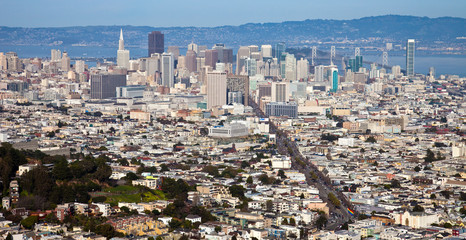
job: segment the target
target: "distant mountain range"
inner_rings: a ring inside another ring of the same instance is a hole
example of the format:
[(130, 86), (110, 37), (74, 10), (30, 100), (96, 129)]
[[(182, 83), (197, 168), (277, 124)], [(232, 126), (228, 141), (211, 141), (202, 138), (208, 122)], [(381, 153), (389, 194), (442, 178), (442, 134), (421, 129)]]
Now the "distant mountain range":
[(186, 46), (192, 42), (202, 45), (210, 46), (215, 43), (223, 43), (230, 47), (237, 47), (241, 45), (260, 44), (274, 44), (278, 42), (286, 42), (288, 46), (301, 46), (309, 42), (318, 41), (324, 42), (347, 39), (354, 40), (377, 38), (397, 43), (405, 42), (409, 38), (414, 38), (421, 42), (428, 43), (439, 41), (450, 43), (456, 43), (465, 44), (466, 40), (456, 38), (461, 37), (466, 37), (466, 18), (447, 17), (435, 18), (392, 15), (369, 17), (350, 20), (314, 20), (292, 21), (277, 23), (250, 23), (238, 26), (200, 27), (159, 27), (137, 26), (89, 26), (67, 27), (31, 28), (9, 27), (0, 27), (0, 45), (46, 45), (69, 46), (73, 45), (118, 47), (119, 29), (123, 28), (126, 46), (139, 47), (147, 47), (147, 34), (152, 31), (162, 31), (165, 35), (165, 46), (175, 45), (180, 46)]

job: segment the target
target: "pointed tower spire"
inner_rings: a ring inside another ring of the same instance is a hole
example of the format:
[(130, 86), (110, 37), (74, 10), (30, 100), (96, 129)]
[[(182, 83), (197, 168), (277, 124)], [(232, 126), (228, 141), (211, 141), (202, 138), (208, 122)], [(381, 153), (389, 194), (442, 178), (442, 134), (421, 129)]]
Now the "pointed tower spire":
[(124, 50), (124, 42), (122, 28), (120, 32), (119, 46), (119, 50)]

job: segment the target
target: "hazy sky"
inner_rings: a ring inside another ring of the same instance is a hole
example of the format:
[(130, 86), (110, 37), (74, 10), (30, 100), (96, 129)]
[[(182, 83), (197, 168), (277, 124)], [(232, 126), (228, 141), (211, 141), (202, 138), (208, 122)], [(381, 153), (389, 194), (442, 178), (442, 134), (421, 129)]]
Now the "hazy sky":
[(252, 22), (276, 22), (311, 19), (350, 19), (371, 16), (393, 14), (435, 17), (449, 16), (466, 18), (466, 0), (12, 0), (0, 0), (0, 26), (42, 27), (101, 25), (128, 25), (161, 27), (176, 26), (204, 26), (237, 25)]

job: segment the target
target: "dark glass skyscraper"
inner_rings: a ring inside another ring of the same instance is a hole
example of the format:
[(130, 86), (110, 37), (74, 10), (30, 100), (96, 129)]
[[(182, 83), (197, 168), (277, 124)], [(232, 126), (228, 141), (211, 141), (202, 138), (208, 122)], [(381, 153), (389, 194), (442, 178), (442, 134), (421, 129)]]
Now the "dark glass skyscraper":
[(152, 53), (160, 53), (160, 54), (164, 52), (164, 34), (163, 34), (159, 31), (152, 31), (148, 36), (148, 57), (150, 57)]

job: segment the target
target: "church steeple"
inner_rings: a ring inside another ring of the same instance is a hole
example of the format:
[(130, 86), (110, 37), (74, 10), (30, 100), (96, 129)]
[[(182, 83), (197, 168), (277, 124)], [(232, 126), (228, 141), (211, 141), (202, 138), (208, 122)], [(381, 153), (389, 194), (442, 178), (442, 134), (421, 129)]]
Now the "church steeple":
[(124, 50), (124, 42), (122, 28), (120, 32), (119, 45), (119, 50)]

